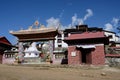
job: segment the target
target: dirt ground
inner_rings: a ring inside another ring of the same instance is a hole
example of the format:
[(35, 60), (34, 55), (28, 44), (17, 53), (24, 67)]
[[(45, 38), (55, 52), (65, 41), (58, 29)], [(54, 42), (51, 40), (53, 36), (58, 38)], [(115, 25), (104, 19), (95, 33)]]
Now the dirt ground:
[(69, 67), (51, 67), (47, 66), (49, 67), (41, 66), (43, 67), (39, 66), (24, 66), (8, 65), (4, 65), (0, 64), (0, 80), (120, 80), (120, 69), (107, 67), (96, 68), (84, 67), (79, 67), (81, 68), (77, 67), (71, 68), (72, 67), (67, 68)]

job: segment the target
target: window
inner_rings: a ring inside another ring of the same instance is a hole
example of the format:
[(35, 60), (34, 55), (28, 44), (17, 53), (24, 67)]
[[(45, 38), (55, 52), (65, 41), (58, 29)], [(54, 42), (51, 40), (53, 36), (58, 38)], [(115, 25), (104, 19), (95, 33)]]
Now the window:
[(58, 45), (58, 47), (62, 47), (62, 45)]
[(112, 35), (108, 35), (108, 36), (111, 40), (113, 37)]
[(55, 54), (55, 59), (61, 59), (65, 58), (65, 55), (63, 54)]
[(60, 39), (58, 39), (58, 43), (62, 43), (62, 40)]
[(64, 37), (68, 37), (68, 34), (64, 34)]
[(58, 37), (62, 37), (61, 34), (58, 34)]
[(5, 54), (5, 58), (14, 58), (14, 54)]

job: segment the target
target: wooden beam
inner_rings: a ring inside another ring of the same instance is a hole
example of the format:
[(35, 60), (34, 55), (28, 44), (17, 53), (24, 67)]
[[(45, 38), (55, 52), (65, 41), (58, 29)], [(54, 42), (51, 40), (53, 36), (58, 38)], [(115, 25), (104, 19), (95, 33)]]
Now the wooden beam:
[(44, 41), (51, 40), (55, 40), (55, 38), (51, 37), (53, 38), (39, 38), (27, 39), (19, 39), (19, 42), (23, 42), (34, 41)]

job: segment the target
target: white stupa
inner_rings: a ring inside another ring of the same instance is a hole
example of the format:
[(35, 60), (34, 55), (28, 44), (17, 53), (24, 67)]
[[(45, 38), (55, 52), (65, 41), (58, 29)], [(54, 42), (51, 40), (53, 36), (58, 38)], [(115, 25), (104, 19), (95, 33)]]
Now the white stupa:
[(39, 57), (40, 50), (39, 52), (38, 49), (36, 47), (36, 42), (33, 42), (29, 48), (26, 48), (24, 52), (25, 52), (25, 56), (23, 57)]

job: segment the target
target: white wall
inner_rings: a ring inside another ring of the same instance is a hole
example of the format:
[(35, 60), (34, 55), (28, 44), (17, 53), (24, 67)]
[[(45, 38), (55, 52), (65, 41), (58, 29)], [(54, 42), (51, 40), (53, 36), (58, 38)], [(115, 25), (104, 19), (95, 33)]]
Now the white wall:
[(111, 35), (112, 35), (112, 38), (109, 39), (109, 41), (118, 41), (119, 39), (118, 35), (117, 37), (115, 33), (106, 31), (104, 33), (107, 37)]
[[(56, 49), (56, 46), (57, 48), (59, 44), (63, 46), (61, 47), (63, 47), (67, 48), (68, 46), (68, 44), (63, 41), (64, 39), (64, 34), (62, 32), (61, 37), (56, 36), (55, 39), (55, 44), (54, 44)], [(63, 40), (62, 41), (61, 43), (58, 43), (58, 38)]]

